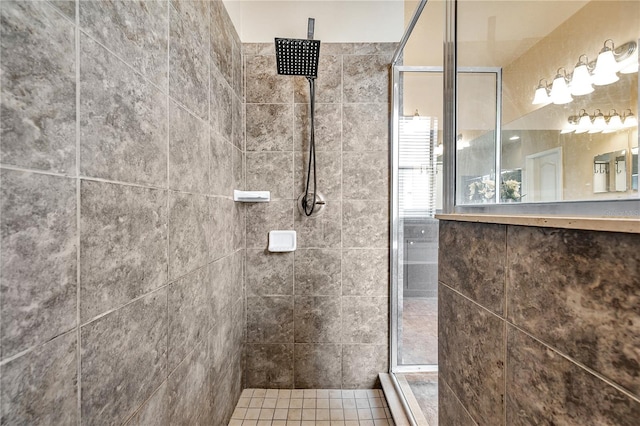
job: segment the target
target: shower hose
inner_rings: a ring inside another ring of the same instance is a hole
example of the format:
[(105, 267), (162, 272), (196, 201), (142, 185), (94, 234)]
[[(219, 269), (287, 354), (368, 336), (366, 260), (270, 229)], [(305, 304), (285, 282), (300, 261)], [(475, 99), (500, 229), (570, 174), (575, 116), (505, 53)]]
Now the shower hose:
[[(316, 191), (317, 187), (316, 170), (315, 145), (314, 113), (315, 105), (315, 77), (308, 76), (310, 96), (310, 129), (309, 152), (309, 156), (305, 194), (302, 200), (302, 206), (306, 216), (310, 216), (313, 214), (316, 204)], [(311, 192), (309, 191), (312, 173), (313, 175), (313, 187)], [(312, 193), (313, 195), (311, 201), (309, 198)]]

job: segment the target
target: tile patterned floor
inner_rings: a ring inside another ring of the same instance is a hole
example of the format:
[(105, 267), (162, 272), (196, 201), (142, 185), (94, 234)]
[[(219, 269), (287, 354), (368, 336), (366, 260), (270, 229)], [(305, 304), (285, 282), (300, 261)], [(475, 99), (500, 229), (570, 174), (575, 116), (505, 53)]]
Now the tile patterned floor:
[(308, 389), (302, 390), (254, 389), (244, 389), (228, 426), (387, 426), (394, 426), (387, 403), (381, 390), (325, 390)]

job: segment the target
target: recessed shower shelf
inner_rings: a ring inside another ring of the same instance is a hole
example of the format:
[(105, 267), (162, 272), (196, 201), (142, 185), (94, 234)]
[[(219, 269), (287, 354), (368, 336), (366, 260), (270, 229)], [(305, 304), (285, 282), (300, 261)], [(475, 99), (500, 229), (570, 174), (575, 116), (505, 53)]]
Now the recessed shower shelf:
[(234, 190), (234, 201), (239, 202), (246, 202), (250, 203), (263, 202), (270, 202), (270, 191), (246, 191)]

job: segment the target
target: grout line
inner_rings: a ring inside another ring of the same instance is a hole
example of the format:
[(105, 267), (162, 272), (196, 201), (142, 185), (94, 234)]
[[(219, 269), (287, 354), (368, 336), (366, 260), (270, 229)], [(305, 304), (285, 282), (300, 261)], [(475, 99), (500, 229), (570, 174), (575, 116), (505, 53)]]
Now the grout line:
[(166, 9), (167, 13), (167, 23), (166, 27), (167, 35), (167, 55), (166, 59), (167, 63), (166, 76), (166, 111), (167, 117), (166, 124), (167, 128), (166, 135), (167, 139), (166, 144), (166, 150), (167, 154), (166, 161), (166, 186), (167, 190), (166, 197), (166, 212), (167, 216), (166, 231), (166, 245), (165, 243), (166, 257), (167, 290), (166, 301), (166, 349), (164, 358), (165, 366), (165, 377), (168, 382), (169, 370), (169, 355), (170, 337), (169, 329), (170, 325), (169, 320), (169, 292), (168, 288), (171, 284), (171, 274), (170, 231), (171, 222), (170, 217), (170, 200), (171, 196), (170, 187), (170, 142), (171, 138), (170, 133), (170, 125), (169, 120), (171, 104), (170, 91), (170, 81), (171, 65), (170, 61), (171, 37), (171, 2), (167, 1)]
[(78, 426), (82, 425), (82, 358), (81, 321), (80, 309), (81, 307), (81, 200), (81, 187), (82, 181), (80, 177), (81, 164), (80, 146), (81, 133), (80, 118), (81, 89), (80, 40), (80, 1), (75, 1), (75, 58), (76, 62), (75, 66), (76, 80), (76, 109), (75, 113), (76, 159), (75, 175), (76, 185), (76, 238), (77, 236), (76, 258), (76, 347), (77, 352), (76, 357), (77, 379), (76, 383), (77, 391), (77, 422)]

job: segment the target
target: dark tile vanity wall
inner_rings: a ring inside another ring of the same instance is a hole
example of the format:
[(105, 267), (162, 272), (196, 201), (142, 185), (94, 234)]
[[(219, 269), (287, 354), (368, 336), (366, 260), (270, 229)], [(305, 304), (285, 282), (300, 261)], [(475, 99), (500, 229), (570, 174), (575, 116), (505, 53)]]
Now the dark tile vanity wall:
[(640, 236), (636, 234), (451, 221), (440, 220), (439, 295), (440, 425), (614, 424), (619, 425), (636, 425), (640, 415)]

